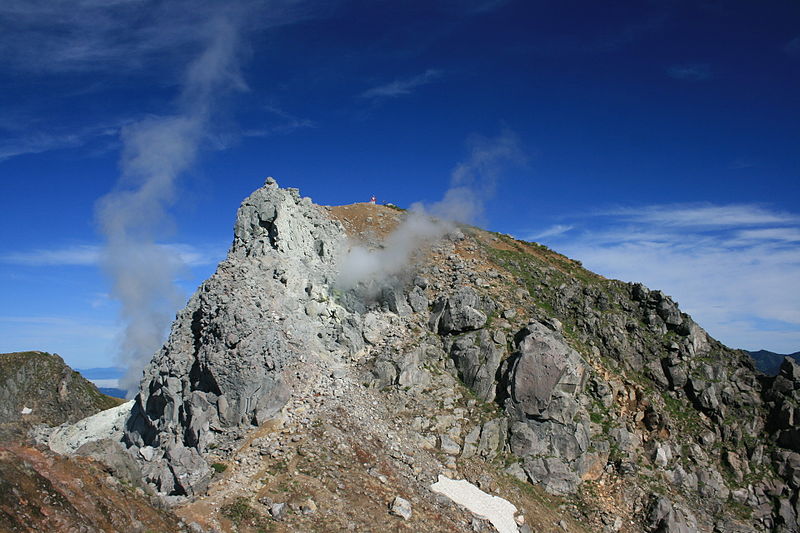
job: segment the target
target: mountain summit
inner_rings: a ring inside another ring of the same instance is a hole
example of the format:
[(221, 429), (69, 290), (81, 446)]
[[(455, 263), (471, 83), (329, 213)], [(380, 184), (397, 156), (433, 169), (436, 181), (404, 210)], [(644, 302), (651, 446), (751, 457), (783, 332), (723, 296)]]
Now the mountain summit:
[(445, 478), (466, 480), (515, 507), (517, 531), (642, 531), (675, 532), (798, 531), (800, 365), (787, 358), (774, 378), (759, 373), (746, 353), (727, 348), (709, 336), (663, 292), (601, 277), (546, 247), (468, 226), (458, 226), (392, 207), (368, 204), (324, 208), (270, 179), (240, 205), (229, 255), (176, 316), (169, 338), (147, 368), (123, 432), (112, 435), (138, 463), (143, 479), (175, 506), (176, 513), (199, 529), (307, 531), (491, 531), (499, 522), (433, 492), (431, 486)]

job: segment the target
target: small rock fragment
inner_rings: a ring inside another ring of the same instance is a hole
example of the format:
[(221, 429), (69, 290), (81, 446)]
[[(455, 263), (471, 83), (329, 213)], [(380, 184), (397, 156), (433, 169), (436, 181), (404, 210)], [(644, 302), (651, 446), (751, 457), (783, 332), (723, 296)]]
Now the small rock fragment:
[(286, 512), (286, 503), (274, 503), (270, 509), (270, 513), (274, 519), (280, 521), (284, 519)]
[(390, 513), (394, 515), (398, 516), (406, 520), (410, 519), (412, 512), (412, 508), (410, 502), (401, 497), (397, 496), (392, 502), (390, 508)]

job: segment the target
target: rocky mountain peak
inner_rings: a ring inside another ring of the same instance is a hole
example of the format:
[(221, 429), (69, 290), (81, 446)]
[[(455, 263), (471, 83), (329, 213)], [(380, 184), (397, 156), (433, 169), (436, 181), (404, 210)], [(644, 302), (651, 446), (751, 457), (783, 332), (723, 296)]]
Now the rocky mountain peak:
[(335, 277), (335, 251), (341, 249), (345, 241), (344, 229), (307, 198), (301, 198), (297, 189), (281, 189), (272, 178), (252, 194), (240, 206), (234, 229), (234, 241), (227, 257), (208, 281), (204, 282), (175, 321), (167, 343), (148, 366), (125, 435), (126, 442), (138, 450), (146, 476), (164, 493), (193, 494), (204, 490), (212, 472), (201, 454), (230, 430), (259, 425), (275, 416), (288, 400), (289, 392), (284, 371), (289, 364), (304, 362), (318, 354), (347, 348), (347, 334), (339, 319), (346, 311), (330, 299), (331, 285)]
[[(546, 247), (466, 226), (440, 233), (387, 270), (391, 275), (338, 285), (348, 251), (357, 243), (377, 253), (393, 244), (393, 231), (415, 214), (367, 203), (326, 209), (269, 179), (239, 207), (230, 253), (177, 316), (168, 340), (146, 369), (122, 439), (148, 483), (178, 506), (179, 511), (209, 527), (224, 527), (228, 505), (247, 510), (256, 530), (260, 519), (286, 521), (288, 530), (374, 528), (375, 515), (409, 522), (397, 529), (435, 531), (480, 530), (482, 523), (464, 519), (464, 511), (433, 497), (430, 488), (440, 474), (455, 479), (465, 478), (508, 499), (526, 515), (524, 529), (579, 531), (799, 531), (800, 443), (797, 427), (800, 388), (797, 365), (788, 359), (774, 379), (757, 372), (747, 355), (716, 342), (664, 292), (604, 278)], [(287, 503), (296, 507), (294, 515), (283, 512)]]

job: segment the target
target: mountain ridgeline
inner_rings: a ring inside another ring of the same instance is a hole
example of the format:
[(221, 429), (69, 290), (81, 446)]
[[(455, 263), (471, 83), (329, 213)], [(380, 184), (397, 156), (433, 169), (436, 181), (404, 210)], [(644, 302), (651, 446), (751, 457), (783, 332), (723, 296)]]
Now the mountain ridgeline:
[[(417, 215), (377, 204), (322, 207), (269, 179), (239, 207), (229, 255), (177, 315), (167, 341), (148, 366), (120, 440), (147, 483), (203, 527), (255, 531), (266, 521), (280, 520), (281, 531), (329, 531), (375, 527), (375, 516), (385, 516), (384, 529), (402, 531), (471, 531), (486, 525), (464, 519), (464, 510), (435, 499), (429, 488), (439, 474), (467, 479), (512, 501), (525, 514), (519, 530), (704, 532), (799, 531), (800, 445), (800, 364), (786, 358), (774, 378), (757, 371), (746, 352), (729, 349), (712, 338), (661, 291), (604, 278), (546, 247), (468, 226), (452, 227), (441, 238), (421, 243), (405, 267), (343, 287), (339, 280), (345, 252), (355, 244), (378, 252), (393, 241), (387, 237)], [(401, 518), (388, 515), (386, 503), (399, 493), (415, 506)], [(299, 500), (287, 515), (273, 502)]]
[(800, 363), (800, 351), (789, 354), (780, 354), (766, 350), (760, 350), (756, 351), (749, 351), (747, 352), (753, 359), (757, 368), (766, 374), (772, 376), (774, 376), (778, 374), (785, 358), (789, 357)]

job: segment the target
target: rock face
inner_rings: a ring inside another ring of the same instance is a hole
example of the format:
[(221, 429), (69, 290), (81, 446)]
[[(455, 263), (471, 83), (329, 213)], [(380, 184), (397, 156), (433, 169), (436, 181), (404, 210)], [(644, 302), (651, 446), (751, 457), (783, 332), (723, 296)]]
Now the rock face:
[(145, 478), (165, 494), (195, 494), (204, 491), (212, 472), (201, 455), (225, 430), (260, 425), (278, 413), (289, 397), (286, 375), (292, 364), (328, 351), (359, 349), (361, 334), (348, 334), (352, 327), (342, 321), (347, 312), (332, 300), (330, 286), (335, 277), (336, 250), (341, 249), (345, 238), (342, 227), (294, 189), (281, 189), (270, 179), (239, 207), (231, 250), (210, 279), (203, 283), (174, 323), (167, 343), (148, 366), (127, 425), (125, 440), (134, 450), (153, 449), (142, 462)]
[(103, 394), (90, 382), (68, 367), (58, 355), (41, 352), (0, 353), (0, 440), (21, 439), (32, 426), (37, 424), (58, 425), (64, 423), (71, 423), (117, 405), (122, 402)]

